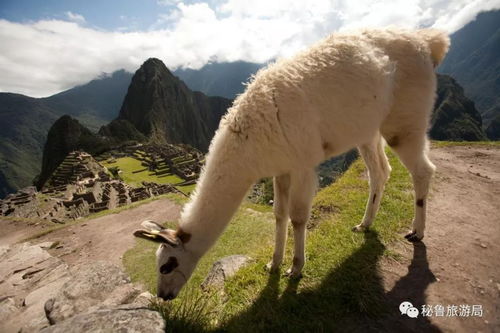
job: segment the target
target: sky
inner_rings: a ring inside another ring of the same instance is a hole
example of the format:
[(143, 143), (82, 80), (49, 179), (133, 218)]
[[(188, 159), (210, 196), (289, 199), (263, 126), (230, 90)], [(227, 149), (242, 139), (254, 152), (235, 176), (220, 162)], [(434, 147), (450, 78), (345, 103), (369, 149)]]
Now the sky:
[(309, 1), (287, 0), (213, 0), (207, 1), (151, 0), (0, 0), (0, 92), (13, 92), (35, 97), (45, 97), (87, 82), (106, 73), (122, 69), (133, 72), (149, 57), (159, 58), (172, 70), (180, 67), (199, 68), (209, 62), (227, 62), (240, 60), (260, 63), (281, 57), (289, 57), (333, 32), (368, 27), (400, 26), (410, 28), (435, 27), (453, 33), (475, 18), (478, 12), (500, 8), (500, 0), (395, 0), (391, 1), (373, 0), (319, 0)]

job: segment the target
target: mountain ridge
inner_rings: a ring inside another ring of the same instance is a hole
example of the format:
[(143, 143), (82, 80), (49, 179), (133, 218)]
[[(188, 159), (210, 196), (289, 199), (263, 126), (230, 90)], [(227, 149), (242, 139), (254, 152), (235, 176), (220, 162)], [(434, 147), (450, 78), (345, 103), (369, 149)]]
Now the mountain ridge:
[[(174, 75), (170, 71), (160, 59), (150, 58), (144, 62), (134, 75), (131, 82), (116, 121), (126, 121), (132, 125), (147, 138), (158, 143), (179, 143), (188, 144), (203, 151), (208, 151), (208, 146), (222, 116), (233, 101), (222, 97), (207, 96), (201, 92), (191, 91), (183, 81)], [(100, 133), (106, 133), (109, 129), (107, 125), (101, 128)]]
[[(470, 22), (461, 29), (451, 35), (451, 47), (443, 62), (438, 68), (438, 73), (450, 75), (456, 79), (460, 85), (464, 87), (465, 95), (474, 101), (483, 119), (483, 125), (486, 130), (495, 117), (500, 116), (500, 80), (498, 74), (500, 70), (500, 9), (486, 12), (479, 13), (474, 21)], [(500, 132), (495, 134), (500, 137)]]

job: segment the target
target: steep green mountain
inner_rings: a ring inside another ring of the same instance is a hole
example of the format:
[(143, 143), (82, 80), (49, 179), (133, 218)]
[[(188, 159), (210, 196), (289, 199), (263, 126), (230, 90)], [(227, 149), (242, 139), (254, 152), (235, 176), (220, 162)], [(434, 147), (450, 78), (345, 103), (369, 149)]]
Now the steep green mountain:
[(482, 128), (482, 121), (481, 116), (474, 106), (474, 102), (465, 97), (463, 88), (450, 76), (438, 74), (438, 83), (437, 96), (431, 122), (431, 128), (429, 132), (430, 137), (435, 140), (468, 141), (474, 141), (487, 140), (486, 135)]
[(43, 154), (42, 168), (39, 177), (36, 182), (40, 189), (46, 181), (57, 167), (65, 158), (71, 152), (77, 150), (82, 150), (93, 155), (102, 153), (110, 148), (107, 141), (92, 132), (84, 126), (79, 123), (79, 121), (66, 114), (57, 120), (51, 127), (47, 135), (47, 139), (44, 147)]
[[(220, 97), (208, 97), (200, 92), (192, 92), (182, 81), (172, 74), (160, 60), (152, 58), (146, 61), (136, 72), (133, 77), (126, 96), (123, 102), (118, 118), (109, 125), (104, 127), (100, 130), (101, 134), (117, 132), (122, 133), (129, 132), (130, 128), (120, 128), (132, 124), (138, 131), (154, 142), (182, 143), (187, 144), (207, 152), (208, 146), (222, 116), (231, 104), (231, 100)], [(109, 128), (114, 125), (114, 129)]]
[(84, 85), (73, 88), (49, 97), (42, 99), (47, 105), (55, 110), (61, 110), (64, 114), (68, 114), (78, 118), (83, 123), (91, 130), (97, 130), (99, 127), (115, 118), (120, 108), (131, 80), (133, 74), (120, 69), (109, 76), (102, 76)]
[(65, 114), (69, 114), (79, 120), (91, 129), (95, 129), (116, 117), (130, 81), (132, 74), (123, 71), (119, 71), (110, 76), (94, 80), (87, 84), (77, 87), (47, 98), (34, 98), (18, 94), (0, 93), (0, 123), (2, 127), (0, 134), (0, 198), (20, 188), (31, 185), (33, 178), (39, 173), (42, 159), (42, 153), (47, 133), (54, 121)]
[(140, 142), (147, 141), (147, 137), (137, 130), (132, 123), (127, 120), (123, 119), (116, 119), (111, 121), (108, 125), (104, 126), (99, 130), (98, 134), (104, 137), (106, 137), (111, 144), (116, 144), (123, 143), (129, 141), (136, 141)]
[(0, 93), (0, 122), (1, 126), (0, 137), (0, 198), (20, 188), (30, 185), (34, 177), (39, 173), (41, 161), (43, 145), (45, 141), (46, 135), (51, 125), (57, 118), (58, 114), (38, 99), (32, 98), (22, 95), (16, 94)]
[[(474, 101), (483, 118), (484, 127), (487, 128), (492, 120), (500, 114), (500, 10), (480, 13), (475, 20), (469, 23), (461, 29), (451, 35), (451, 47), (443, 62), (438, 69), (440, 73), (452, 75), (464, 88), (466, 95)], [(500, 132), (495, 134), (500, 137)]]
[(226, 98), (233, 99), (239, 94), (243, 92), (245, 87), (244, 85), (252, 75), (256, 73), (261, 68), (265, 66), (265, 64), (250, 63), (241, 61), (236, 62), (210, 63), (198, 70), (188, 69), (177, 69), (173, 73), (186, 83), (191, 90), (200, 91), (209, 96), (221, 96)]
[(492, 119), (485, 131), (489, 139), (494, 140), (500, 140), (500, 110), (497, 110), (498, 113), (496, 117)]

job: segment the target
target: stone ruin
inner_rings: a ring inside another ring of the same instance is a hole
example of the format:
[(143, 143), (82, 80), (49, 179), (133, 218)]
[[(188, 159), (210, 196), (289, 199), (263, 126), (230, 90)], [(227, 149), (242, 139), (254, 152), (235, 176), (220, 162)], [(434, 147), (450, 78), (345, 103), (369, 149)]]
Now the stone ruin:
[(156, 176), (161, 176), (169, 174), (175, 174), (184, 181), (175, 185), (187, 185), (194, 184), (198, 178), (204, 161), (204, 155), (198, 150), (187, 145), (157, 144), (138, 144), (140, 145), (122, 147), (102, 155), (98, 159), (102, 160), (106, 159), (111, 162), (116, 158), (128, 156), (132, 157), (140, 161), (142, 166), (149, 171), (154, 172)]
[(155, 196), (173, 192), (180, 192), (174, 187), (167, 184), (160, 185), (155, 183), (143, 182), (142, 187), (134, 188), (120, 180), (112, 179), (104, 167), (100, 164), (89, 154), (79, 151), (75, 151), (70, 153), (54, 172), (39, 193), (34, 187), (28, 187), (8, 196), (0, 202), (0, 216), (19, 218), (33, 218), (42, 219), (56, 223), (63, 223), (67, 220), (75, 219), (102, 211), (119, 207)]

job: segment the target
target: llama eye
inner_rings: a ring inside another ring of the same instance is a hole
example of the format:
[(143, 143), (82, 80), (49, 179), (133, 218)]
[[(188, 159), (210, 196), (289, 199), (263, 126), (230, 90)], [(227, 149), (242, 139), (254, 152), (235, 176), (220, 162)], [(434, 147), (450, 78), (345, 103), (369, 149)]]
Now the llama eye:
[(171, 273), (177, 266), (178, 268), (178, 262), (176, 258), (174, 257), (169, 257), (168, 261), (160, 267), (160, 273), (162, 274), (166, 274)]

